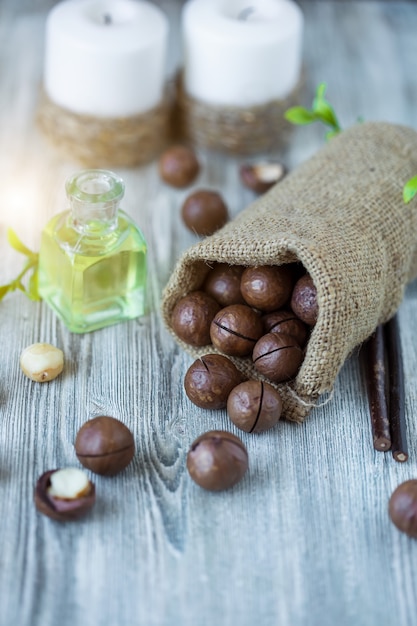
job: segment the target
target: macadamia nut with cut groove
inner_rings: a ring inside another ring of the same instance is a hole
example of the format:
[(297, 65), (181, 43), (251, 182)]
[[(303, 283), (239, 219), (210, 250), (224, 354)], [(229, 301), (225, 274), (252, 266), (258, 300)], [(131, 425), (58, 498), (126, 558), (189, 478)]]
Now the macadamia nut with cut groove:
[(49, 470), (43, 473), (37, 480), (34, 492), (34, 502), (38, 511), (44, 515), (54, 520), (62, 522), (70, 521), (74, 521), (85, 515), (95, 505), (95, 485), (88, 478), (84, 471), (73, 467), (68, 468)]
[(23, 372), (27, 376), (32, 380), (38, 382), (47, 382), (53, 380), (62, 372), (64, 364), (64, 356), (62, 350), (46, 343), (34, 343), (23, 350), (20, 357), (20, 365)]

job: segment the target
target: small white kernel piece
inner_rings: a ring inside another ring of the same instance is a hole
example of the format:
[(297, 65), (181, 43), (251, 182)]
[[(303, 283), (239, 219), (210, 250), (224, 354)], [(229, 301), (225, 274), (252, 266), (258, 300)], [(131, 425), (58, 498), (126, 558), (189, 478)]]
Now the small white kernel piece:
[(25, 375), (37, 382), (46, 382), (54, 379), (62, 372), (64, 364), (64, 354), (61, 350), (47, 343), (35, 343), (24, 349), (20, 357), (20, 366)]
[(70, 499), (76, 499), (86, 495), (90, 492), (90, 482), (85, 472), (77, 468), (66, 468), (64, 469), (60, 469), (52, 473), (50, 477), (50, 486), (48, 489), (48, 494), (55, 498), (72, 500)]
[(260, 181), (267, 183), (272, 183), (279, 180), (283, 177), (284, 173), (284, 169), (283, 165), (279, 163), (274, 163), (262, 162), (255, 165), (254, 168), (256, 175)]

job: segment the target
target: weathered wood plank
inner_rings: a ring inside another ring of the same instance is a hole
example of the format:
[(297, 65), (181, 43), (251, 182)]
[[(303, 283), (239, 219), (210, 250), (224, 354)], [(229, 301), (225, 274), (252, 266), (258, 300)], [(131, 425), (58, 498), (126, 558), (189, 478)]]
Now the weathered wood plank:
[[(180, 252), (196, 240), (179, 221), (180, 205), (187, 192), (171, 191), (160, 184), (155, 163), (145, 168), (120, 171), (126, 182), (125, 208), (142, 226), (150, 247), (148, 313), (142, 319), (82, 336), (70, 335), (42, 303), (32, 303), (15, 293), (0, 303), (2, 351), (0, 362), (0, 624), (5, 626), (106, 625), (187, 626), (235, 625), (298, 626), (325, 624), (365, 626), (414, 625), (417, 605), (417, 544), (398, 533), (387, 518), (388, 497), (398, 483), (417, 474), (417, 346), (414, 339), (417, 314), (417, 284), (409, 286), (399, 314), (404, 358), (410, 461), (402, 465), (373, 450), (365, 389), (357, 354), (352, 355), (339, 376), (333, 399), (301, 426), (283, 423), (261, 436), (241, 435), (250, 453), (250, 471), (236, 488), (223, 494), (206, 493), (191, 483), (185, 470), (185, 455), (191, 441), (204, 430), (222, 427), (238, 434), (224, 412), (212, 413), (191, 406), (183, 391), (183, 378), (192, 359), (177, 347), (160, 322), (159, 305), (160, 293)], [(317, 82), (328, 82), (328, 93), (345, 127), (359, 115), (417, 126), (416, 93), (417, 6), (411, 2), (306, 2), (302, 3), (306, 18), (305, 51), (306, 81), (305, 103), (309, 103)], [(34, 123), (38, 87), (41, 80), (44, 18), (53, 0), (3, 0), (0, 6), (0, 172), (2, 180), (0, 206), (0, 284), (12, 278), (22, 258), (6, 245), (6, 226), (13, 226), (29, 246), (38, 247), (40, 228), (52, 214), (64, 208), (63, 181), (78, 165), (62, 158), (45, 144)], [(126, 472), (113, 478), (94, 477), (99, 497), (92, 515), (76, 524), (58, 525), (36, 514), (31, 500), (36, 476), (50, 467), (77, 464), (72, 441), (85, 419), (104, 413), (119, 417), (133, 430), (138, 453)], [(37, 385), (24, 378), (17, 363), (21, 349), (34, 341), (48, 341), (63, 348), (67, 363), (64, 375), (48, 385)], [(235, 216), (253, 197), (239, 185), (238, 161), (201, 152), (203, 171), (195, 186), (220, 188)], [(281, 156), (291, 168), (311, 154), (323, 143), (323, 129), (317, 126), (295, 130), (290, 149)], [(180, 2), (160, 2), (177, 28)]]

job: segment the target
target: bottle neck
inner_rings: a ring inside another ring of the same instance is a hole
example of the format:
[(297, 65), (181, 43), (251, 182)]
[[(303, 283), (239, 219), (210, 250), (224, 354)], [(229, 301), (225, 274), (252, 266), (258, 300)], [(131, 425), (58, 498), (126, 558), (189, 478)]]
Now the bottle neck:
[(91, 236), (101, 236), (110, 232), (117, 228), (119, 204), (124, 194), (124, 183), (115, 173), (104, 170), (85, 170), (72, 176), (66, 183), (66, 191), (70, 202), (72, 227), (79, 232)]

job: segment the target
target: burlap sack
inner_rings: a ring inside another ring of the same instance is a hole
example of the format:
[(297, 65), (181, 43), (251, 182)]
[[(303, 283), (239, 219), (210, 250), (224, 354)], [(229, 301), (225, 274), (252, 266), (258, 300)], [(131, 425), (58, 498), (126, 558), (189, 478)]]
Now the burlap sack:
[[(323, 393), (331, 390), (340, 369), (348, 355), (373, 332), (377, 325), (389, 319), (400, 305), (406, 283), (417, 275), (417, 200), (405, 205), (402, 199), (402, 189), (405, 182), (417, 173), (417, 133), (410, 128), (384, 123), (364, 123), (355, 126), (333, 139), (316, 154), (215, 234), (194, 245), (182, 255), (164, 291), (162, 303), (163, 317), (170, 331), (170, 316), (176, 301), (187, 293), (200, 287), (213, 261), (249, 266), (280, 265), (299, 260), (311, 275), (318, 292), (319, 316), (310, 338), (303, 364), (295, 380), (290, 384), (277, 385), (283, 393), (285, 418), (301, 422)], [(260, 378), (249, 359), (232, 359), (250, 377)], [(198, 350), (178, 342), (193, 355), (201, 355), (215, 350), (210, 346)]]

